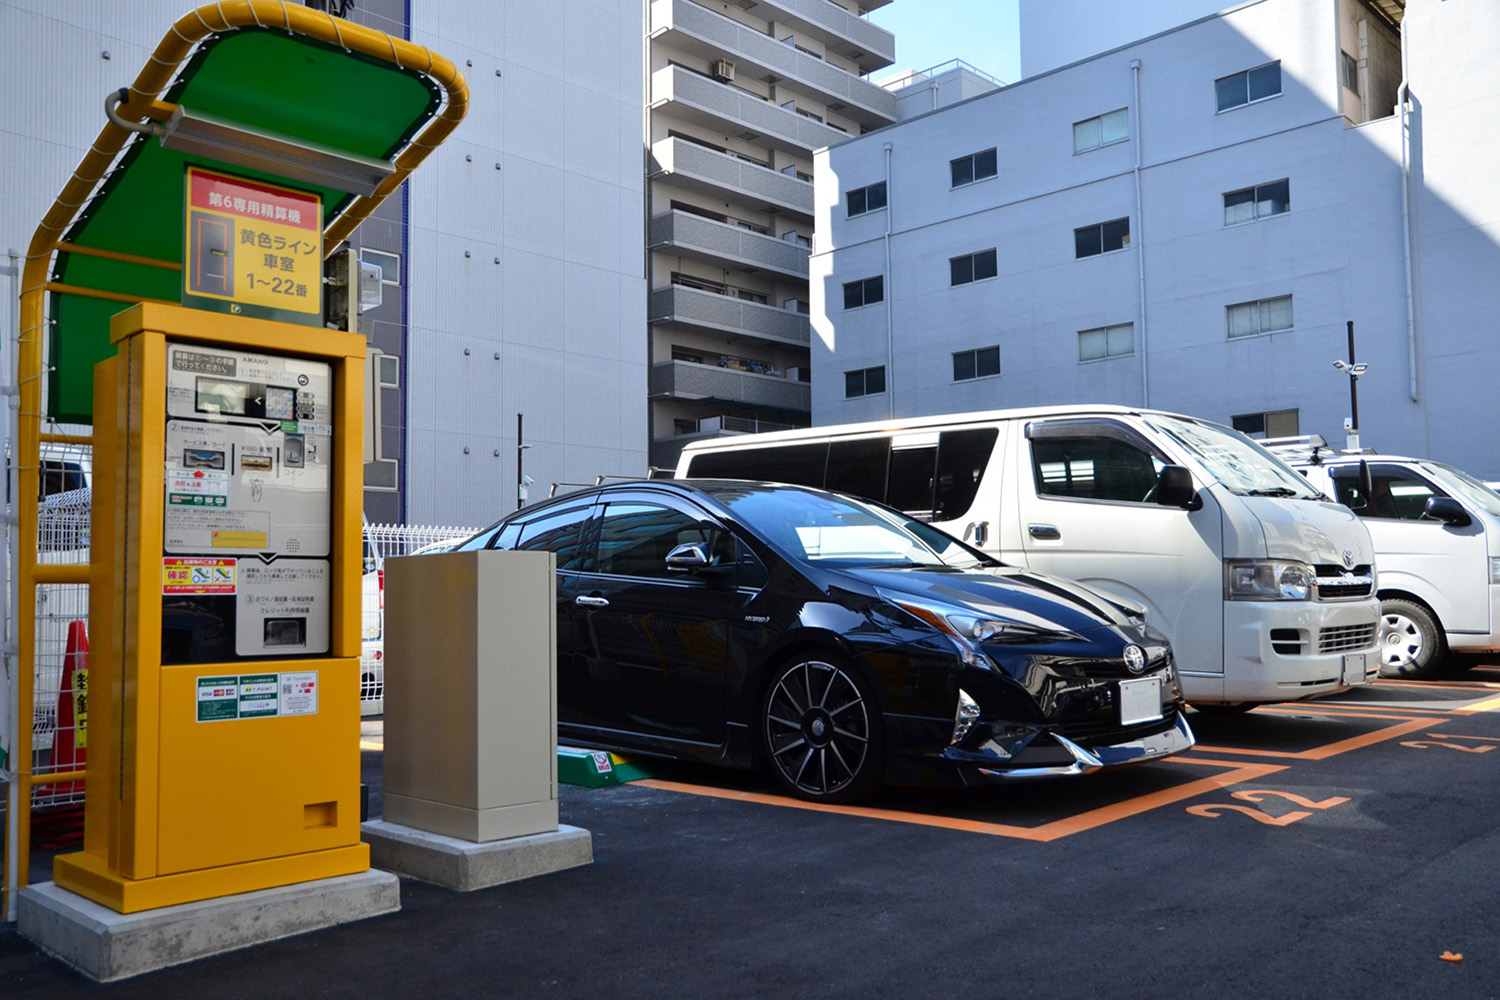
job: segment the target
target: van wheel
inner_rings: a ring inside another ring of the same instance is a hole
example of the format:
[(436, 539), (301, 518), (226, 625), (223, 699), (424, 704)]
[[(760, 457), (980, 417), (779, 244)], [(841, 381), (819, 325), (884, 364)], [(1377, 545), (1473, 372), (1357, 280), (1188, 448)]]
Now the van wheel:
[(1446, 654), (1446, 640), (1431, 613), (1424, 607), (1414, 602), (1398, 599), (1383, 600), (1379, 635), (1381, 664), (1380, 676), (1390, 678), (1426, 678), (1436, 673)]
[(761, 738), (770, 770), (788, 793), (805, 800), (838, 803), (854, 802), (870, 795), (881, 783), (884, 767), (884, 735), (881, 713), (872, 691), (856, 670), (809, 653), (775, 670), (763, 701)]

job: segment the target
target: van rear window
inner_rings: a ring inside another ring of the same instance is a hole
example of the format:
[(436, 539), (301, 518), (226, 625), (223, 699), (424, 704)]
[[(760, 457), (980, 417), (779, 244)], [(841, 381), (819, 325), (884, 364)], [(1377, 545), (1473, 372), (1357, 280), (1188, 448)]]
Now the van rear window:
[(821, 488), (824, 484), (824, 474), (829, 444), (821, 443), (753, 449), (740, 449), (694, 455), (689, 465), (688, 476), (694, 478), (739, 479), (783, 483)]

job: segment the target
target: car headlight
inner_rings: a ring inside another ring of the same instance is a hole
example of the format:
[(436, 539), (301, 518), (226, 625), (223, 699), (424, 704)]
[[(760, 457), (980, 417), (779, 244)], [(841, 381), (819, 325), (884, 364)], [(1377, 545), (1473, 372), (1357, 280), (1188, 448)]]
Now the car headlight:
[(1070, 633), (1036, 624), (982, 615), (963, 609), (922, 601), (905, 594), (894, 594), (881, 591), (881, 596), (891, 604), (905, 611), (948, 637), (957, 648), (963, 661), (969, 665), (994, 669), (994, 665), (978, 646), (983, 643), (1001, 644), (1060, 641), (1071, 637)]
[(1312, 567), (1300, 562), (1265, 560), (1225, 560), (1225, 596), (1227, 600), (1252, 601), (1304, 601), (1311, 599), (1315, 576)]

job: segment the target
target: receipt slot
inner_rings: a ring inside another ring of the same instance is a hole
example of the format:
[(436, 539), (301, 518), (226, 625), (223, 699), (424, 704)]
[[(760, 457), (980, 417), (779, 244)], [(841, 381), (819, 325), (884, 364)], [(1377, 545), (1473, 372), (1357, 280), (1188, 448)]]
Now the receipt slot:
[(113, 317), (111, 335), (120, 350), (96, 374), (95, 468), (110, 467), (95, 492), (91, 628), (95, 646), (91, 720), (111, 729), (90, 746), (84, 850), (54, 860), (56, 884), (124, 913), (368, 870), (370, 852), (360, 839), (359, 780), (360, 528), (364, 339), (351, 333), (147, 303)]

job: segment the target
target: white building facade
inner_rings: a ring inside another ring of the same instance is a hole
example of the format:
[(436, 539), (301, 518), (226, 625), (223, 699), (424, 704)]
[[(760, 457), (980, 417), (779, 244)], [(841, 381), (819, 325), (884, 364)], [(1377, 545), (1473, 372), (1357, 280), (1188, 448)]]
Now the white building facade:
[[(372, 346), (398, 359), (392, 384), (382, 390), (381, 439), (387, 461), (367, 470), (365, 505), (370, 520), (452, 524), (485, 524), (517, 507), (517, 414), (524, 414), (524, 473), (535, 480), (529, 499), (544, 497), (551, 482), (592, 482), (600, 474), (644, 474), (647, 464), (645, 302), (642, 142), (642, 5), (614, 0), (517, 0), (480, 4), (457, 0), (358, 0), (348, 18), (428, 47), (456, 62), (472, 94), (466, 120), (353, 237), (362, 254), (384, 267), (384, 302), (359, 318)], [(0, 0), (5, 92), (14, 97), (0, 113), (0, 246), (23, 254), (42, 217), (104, 123), (104, 95), (133, 81), (171, 24), (195, 5), (193, 0)], [(13, 309), (0, 314), (7, 346), (15, 340)], [(359, 94), (328, 94), (358, 115)]]
[[(813, 416), (816, 424), (1071, 401), (1146, 405), (1204, 416), (1259, 434), (1319, 433), (1342, 445), (1352, 383), (1331, 362), (1348, 358), (1347, 324), (1353, 321), (1358, 362), (1369, 366), (1357, 384), (1362, 444), (1453, 462), (1490, 478), (1500, 477), (1500, 441), (1485, 432), (1500, 348), (1494, 317), (1500, 314), (1500, 147), (1479, 124), (1500, 109), (1500, 77), (1488, 63), (1487, 43), (1500, 35), (1500, 5), (1460, 0), (1259, 0), (818, 152), (815, 169), (819, 241), (812, 256)], [(877, 182), (887, 183), (886, 207), (851, 213), (847, 194)]]

